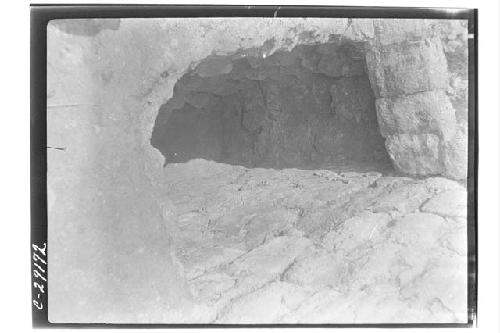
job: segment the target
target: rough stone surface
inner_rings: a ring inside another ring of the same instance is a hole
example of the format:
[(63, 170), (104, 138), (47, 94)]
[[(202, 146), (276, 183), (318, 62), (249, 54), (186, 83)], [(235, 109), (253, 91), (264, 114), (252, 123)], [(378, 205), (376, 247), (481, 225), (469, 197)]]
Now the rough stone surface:
[[(351, 322), (441, 322), (466, 320), (466, 279), (466, 219), (420, 211), (418, 204), (462, 185), (445, 179), (415, 180), (404, 177), (382, 177), (380, 173), (341, 173), (329, 170), (253, 169), (197, 160), (163, 167), (164, 157), (150, 142), (159, 108), (166, 103), (173, 109), (186, 108), (188, 112), (209, 106), (213, 95), (223, 99), (235, 92), (236, 84), (218, 78), (235, 70), (233, 58), (203, 69), (204, 60), (232, 57), (251, 59), (248, 79), (263, 82), (276, 75), (276, 68), (289, 67), (292, 77), (295, 61), (312, 72), (324, 70), (327, 80), (344, 80), (345, 86), (356, 79), (362, 62), (355, 60), (352, 68), (343, 70), (346, 59), (360, 56), (355, 52), (335, 66), (329, 65), (327, 46), (310, 58), (305, 47), (298, 59), (286, 56), (297, 46), (336, 44), (340, 39), (369, 50), (367, 62), (371, 86), (394, 96), (407, 91), (441, 87), (444, 71), (439, 42), (443, 47), (452, 84), (445, 88), (456, 111), (457, 123), (467, 118), (465, 91), (467, 79), (463, 69), (466, 28), (439, 21), (421, 23), (429, 29), (422, 29), (406, 20), (397, 28), (381, 28), (385, 20), (304, 18), (234, 19), (186, 19), (54, 20), (47, 27), (47, 146), (65, 149), (47, 149), (48, 166), (49, 315), (50, 322), (167, 323), (250, 322), (263, 319), (269, 322)], [(435, 173), (435, 159), (450, 161), (436, 173), (446, 176), (454, 158), (462, 159), (466, 128), (453, 140), (442, 142), (427, 133), (386, 142), (386, 147), (407, 146), (407, 156), (394, 148), (393, 162), (410, 175)], [(210, 89), (184, 95), (180, 90), (179, 79), (197, 68)], [(347, 112), (350, 98), (341, 95), (343, 85), (316, 96), (321, 99), (335, 91), (337, 114), (354, 123), (364, 111)], [(298, 268), (321, 265), (331, 257), (336, 271), (330, 281), (328, 272), (314, 278)], [(418, 75), (415, 86), (405, 80), (402, 59), (408, 59)], [(261, 115), (257, 112), (243, 119), (246, 128), (257, 130)], [(381, 67), (402, 84), (397, 93), (381, 73)], [(434, 231), (433, 236), (411, 224), (420, 221)], [(365, 218), (374, 229), (371, 238), (366, 236)], [(260, 61), (273, 55), (280, 66)], [(406, 39), (413, 43), (406, 53), (400, 43)], [(436, 75), (427, 70), (434, 60)], [(271, 305), (263, 315), (259, 305)], [(403, 197), (390, 197), (393, 191)]]
[(440, 136), (444, 140), (450, 140), (454, 137), (456, 130), (456, 123), (455, 112), (446, 94), (440, 90), (435, 90), (397, 98), (383, 98), (376, 100), (377, 112), (381, 134), (385, 137), (399, 133), (418, 134), (435, 134)]
[(434, 134), (398, 134), (400, 135), (387, 136), (385, 144), (388, 152), (392, 159), (395, 166), (398, 170), (405, 170), (406, 173), (422, 176), (427, 175), (435, 175), (443, 173), (443, 167), (440, 158), (440, 140), (438, 136)]
[(367, 53), (367, 65), (373, 79), (374, 90), (377, 97), (388, 97), (397, 96), (438, 89), (446, 89), (448, 85), (448, 77), (447, 64), (440, 39), (428, 39), (423, 41), (413, 42), (408, 42), (396, 45), (384, 46), (379, 49), (374, 47), (371, 51)]
[(386, 146), (395, 166), (400, 172), (418, 175), (424, 175), (443, 174), (454, 179), (464, 179), (467, 175), (467, 131), (465, 126), (457, 122), (452, 104), (447, 94), (440, 89), (426, 92), (390, 98), (381, 98), (376, 100), (378, 122), (382, 136), (386, 138)]
[[(467, 149), (466, 144), (468, 111), (467, 102), (468, 88), (467, 67), (467, 29), (463, 22), (450, 20), (445, 23), (432, 20), (414, 20), (410, 22), (375, 20), (374, 25), (375, 42), (366, 54), (367, 67), (374, 92), (377, 98), (378, 117), (382, 136), (393, 136), (385, 141), (387, 149), (392, 149), (391, 157), (397, 169), (413, 175), (440, 174), (456, 179), (464, 179), (467, 175)], [(437, 134), (439, 138), (439, 161), (434, 160), (435, 148), (429, 154), (429, 145), (421, 142), (429, 142), (428, 136), (423, 139), (423, 134)], [(426, 167), (404, 168), (409, 165), (423, 164), (416, 160), (419, 154), (426, 156)], [(395, 151), (399, 149), (405, 149), (410, 144), (414, 153)], [(413, 134), (410, 137), (393, 137), (398, 133)]]
[(422, 208), (423, 211), (432, 213), (443, 216), (459, 216), (466, 217), (467, 205), (467, 192), (463, 189), (455, 189), (446, 191), (439, 194), (431, 200), (428, 201)]
[[(212, 309), (209, 322), (218, 323), (282, 323), (373, 322), (403, 322), (409, 320), (419, 322), (461, 322), (466, 320), (467, 307), (466, 248), (466, 222), (451, 221), (466, 214), (466, 206), (461, 204), (467, 192), (459, 183), (440, 178), (418, 180), (383, 176), (373, 173), (337, 173), (326, 170), (320, 171), (291, 169), (277, 170), (231, 166), (197, 159), (186, 163), (168, 165), (164, 171), (165, 199), (177, 208), (178, 232), (183, 235), (176, 244), (177, 255), (188, 275), (197, 277), (187, 281), (202, 309)], [(249, 238), (254, 239), (258, 236), (259, 241), (248, 242)], [(381, 317), (372, 317), (375, 310)]]

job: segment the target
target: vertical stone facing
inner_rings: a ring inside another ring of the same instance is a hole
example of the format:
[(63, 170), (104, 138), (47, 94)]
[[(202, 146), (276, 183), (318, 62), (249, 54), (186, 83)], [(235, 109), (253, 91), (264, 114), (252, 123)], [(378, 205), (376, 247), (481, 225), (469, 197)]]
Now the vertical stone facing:
[(374, 20), (374, 28), (376, 37), (366, 55), (367, 67), (372, 88), (376, 97), (377, 116), (381, 134), (386, 140), (385, 145), (395, 167), (402, 173), (421, 176), (439, 174), (456, 179), (466, 178), (467, 150), (467, 129), (457, 130), (457, 121), (454, 108), (447, 93), (449, 86), (448, 66), (442, 43), (435, 30), (435, 22), (423, 20), (405, 20), (405, 22), (388, 22), (388, 20)]
[(367, 66), (372, 72), (371, 76), (374, 80), (375, 90), (376, 97), (389, 97), (405, 95), (438, 89), (445, 89), (448, 84), (448, 78), (446, 58), (442, 49), (442, 45), (439, 39), (434, 38), (412, 42), (404, 42), (385, 46), (381, 45), (370, 50), (367, 55)]
[(454, 109), (444, 91), (440, 90), (434, 90), (401, 97), (385, 98), (380, 98), (376, 100), (377, 115), (381, 134), (385, 137), (400, 133), (418, 134), (423, 133), (430, 133), (438, 135), (445, 140), (449, 140), (454, 137), (456, 130), (456, 122)]
[(401, 134), (387, 136), (386, 141), (386, 148), (390, 156), (393, 160), (394, 165), (397, 169), (409, 174), (419, 176), (440, 174), (445, 171), (440, 160), (440, 138), (434, 134), (411, 134), (403, 133)]

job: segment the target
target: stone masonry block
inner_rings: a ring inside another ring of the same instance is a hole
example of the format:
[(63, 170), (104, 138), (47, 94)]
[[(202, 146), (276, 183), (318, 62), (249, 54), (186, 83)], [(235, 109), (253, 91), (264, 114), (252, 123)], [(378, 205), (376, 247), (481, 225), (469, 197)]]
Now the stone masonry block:
[(373, 48), (367, 52), (366, 60), (372, 86), (377, 97), (392, 97), (439, 89), (445, 89), (448, 84), (448, 77), (447, 62), (444, 54), (442, 45), (440, 39), (428, 39), (419, 41), (394, 44)]
[(381, 133), (383, 137), (400, 133), (417, 134), (421, 134), (428, 133), (437, 135), (445, 140), (449, 140), (455, 135), (456, 125), (455, 112), (447, 95), (442, 90), (436, 90), (409, 95), (402, 97), (377, 99), (376, 104), (378, 121)]

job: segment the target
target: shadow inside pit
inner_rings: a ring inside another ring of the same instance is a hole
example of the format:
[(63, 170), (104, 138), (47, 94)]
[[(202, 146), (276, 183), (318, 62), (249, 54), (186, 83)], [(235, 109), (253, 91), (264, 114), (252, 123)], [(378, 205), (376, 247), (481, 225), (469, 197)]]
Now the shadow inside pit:
[(279, 51), (270, 56), (263, 54), (248, 55), (243, 53), (231, 56), (210, 56), (185, 75), (175, 84), (173, 97), (161, 107), (154, 127), (151, 143), (165, 156), (165, 163), (182, 163), (197, 158), (246, 167), (317, 169), (330, 169), (361, 172), (376, 171), (386, 173), (394, 171), (378, 128), (374, 97), (367, 74), (363, 45), (346, 42), (333, 42), (319, 45), (300, 45), (289, 51)]

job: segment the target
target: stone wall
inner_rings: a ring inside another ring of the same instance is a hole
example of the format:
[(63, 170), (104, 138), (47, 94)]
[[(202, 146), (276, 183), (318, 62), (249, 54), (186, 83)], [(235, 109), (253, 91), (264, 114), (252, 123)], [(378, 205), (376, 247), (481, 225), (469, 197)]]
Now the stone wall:
[[(464, 48), (467, 44), (465, 25), (456, 22), (455, 27), (448, 23), (438, 24), (434, 22), (415, 20), (407, 25), (398, 20), (374, 21), (375, 31), (375, 38), (366, 57), (372, 85), (377, 98), (377, 112), (381, 133), (386, 138), (386, 148), (394, 163), (395, 167), (403, 173), (420, 176), (439, 174), (456, 179), (464, 179), (467, 175), (467, 142), (466, 101), (466, 72), (463, 67), (467, 65), (467, 58)], [(448, 69), (448, 61), (454, 65), (452, 74)], [(461, 54), (455, 55), (457, 48), (462, 50)], [(457, 116), (455, 107), (460, 109)], [(459, 123), (457, 117), (462, 118)]]

